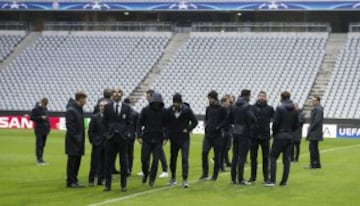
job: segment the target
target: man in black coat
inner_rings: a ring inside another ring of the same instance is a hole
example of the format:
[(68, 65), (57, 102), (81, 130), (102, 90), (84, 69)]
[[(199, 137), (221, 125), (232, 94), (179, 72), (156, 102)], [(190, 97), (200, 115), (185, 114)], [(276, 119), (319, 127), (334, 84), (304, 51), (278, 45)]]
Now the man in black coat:
[(209, 174), (208, 155), (211, 148), (213, 148), (214, 152), (214, 170), (212, 175), (211, 180), (215, 181), (217, 180), (220, 167), (220, 163), (222, 143), (222, 136), (221, 132), (223, 128), (227, 122), (227, 112), (225, 108), (219, 104), (218, 97), (218, 93), (213, 90), (208, 93), (208, 99), (209, 105), (206, 109), (205, 120), (204, 118), (205, 129), (205, 133), (202, 148), (202, 174), (199, 180), (206, 180), (209, 178)]
[(270, 154), (270, 159), (271, 163), (270, 166), (271, 176), (269, 181), (264, 186), (270, 187), (274, 187), (276, 182), (276, 162), (281, 152), (283, 156), (283, 162), (284, 166), (282, 178), (280, 182), (280, 186), (286, 186), (290, 170), (290, 153), (294, 138), (294, 133), (298, 127), (298, 114), (293, 103), (290, 99), (290, 93), (286, 91), (281, 93), (281, 105), (276, 108), (272, 129), (274, 138)]
[(245, 180), (243, 176), (244, 172), (244, 166), (246, 161), (246, 157), (250, 146), (250, 127), (257, 121), (251, 109), (251, 105), (248, 103), (250, 99), (251, 91), (245, 89), (241, 91), (241, 94), (232, 108), (229, 114), (229, 121), (233, 126), (233, 156), (231, 170), (231, 184), (249, 185), (249, 183)]
[(89, 142), (91, 143), (92, 147), (90, 166), (89, 176), (88, 180), (89, 182), (89, 186), (94, 186), (95, 175), (97, 177), (97, 185), (103, 185), (103, 183), (105, 172), (105, 137), (106, 129), (104, 125), (103, 118), (103, 114), (105, 107), (107, 103), (106, 101), (99, 101), (99, 112), (91, 116), (88, 131)]
[(113, 95), (113, 90), (109, 88), (107, 88), (103, 90), (103, 97), (99, 99), (97, 103), (94, 107), (93, 115), (94, 114), (98, 113), (100, 112), (99, 107), (99, 103), (103, 101), (107, 102), (105, 103), (109, 103), (113, 100), (111, 100), (112, 93)]
[[(153, 188), (156, 177), (160, 155), (162, 148), (163, 144), (167, 144), (167, 138), (165, 134), (166, 124), (167, 118), (167, 114), (163, 101), (161, 94), (154, 92), (148, 105), (142, 109), (137, 126), (138, 134), (138, 140), (140, 144), (142, 144), (141, 150), (141, 154), (142, 170), (144, 174), (142, 179), (142, 183), (146, 183), (149, 176), (149, 185)], [(151, 153), (153, 157), (153, 160), (151, 165), (150, 174), (149, 173), (149, 166)]]
[(269, 177), (268, 171), (269, 165), (270, 141), (270, 123), (274, 115), (274, 111), (273, 107), (267, 104), (267, 97), (266, 92), (260, 91), (258, 94), (256, 103), (252, 106), (252, 110), (254, 114), (257, 119), (257, 123), (252, 126), (251, 133), (250, 157), (251, 161), (251, 174), (249, 182), (255, 182), (257, 174), (257, 164), (258, 149), (260, 145), (262, 152), (262, 164), (263, 176), (264, 182), (267, 182)]
[(291, 152), (291, 161), (294, 162), (298, 162), (299, 158), (300, 151), (300, 147), (302, 136), (302, 132), (303, 126), (305, 122), (305, 116), (303, 111), (300, 107), (299, 109), (299, 106), (296, 102), (295, 107), (296, 111), (297, 109), (298, 114), (299, 126), (297, 130), (295, 132), (294, 139), (294, 143)]
[(177, 158), (179, 150), (181, 150), (182, 158), (182, 166), (183, 188), (189, 188), (188, 177), (189, 160), (190, 138), (190, 132), (197, 126), (198, 122), (192, 110), (188, 105), (184, 104), (182, 100), (182, 96), (177, 92), (173, 97), (173, 105), (168, 108), (168, 118), (167, 135), (170, 139), (170, 162), (171, 178), (168, 185), (176, 185), (176, 166)]
[(36, 152), (37, 164), (40, 165), (45, 165), (46, 163), (43, 159), (44, 148), (45, 146), (47, 137), (50, 131), (50, 124), (48, 116), (48, 109), (47, 111), (48, 100), (45, 96), (44, 98), (42, 98), (40, 102), (37, 102), (35, 106), (32, 110), (30, 116), (35, 125), (34, 130), (36, 138)]
[(114, 159), (116, 159), (116, 154), (119, 153), (120, 155), (120, 177), (121, 191), (126, 193), (127, 189), (127, 173), (128, 169), (127, 164), (127, 146), (131, 128), (133, 123), (132, 119), (131, 108), (127, 104), (121, 103), (123, 93), (121, 89), (115, 88), (113, 91), (113, 101), (105, 105), (103, 122), (106, 129), (106, 158), (105, 181), (105, 187), (104, 191), (111, 191), (112, 171), (114, 167)]
[[(127, 154), (128, 170), (127, 175), (130, 176), (132, 172), (134, 155), (134, 145), (136, 137), (136, 128), (137, 122), (139, 118), (139, 113), (132, 108), (131, 108), (132, 122), (133, 120), (132, 126), (130, 129), (130, 133), (128, 143)], [(131, 107), (130, 102), (131, 103), (129, 98), (125, 98), (127, 99), (124, 99), (124, 103), (130, 106)]]
[(324, 115), (323, 108), (320, 104), (320, 97), (316, 96), (312, 99), (312, 104), (313, 108), (311, 112), (310, 123), (306, 139), (309, 143), (310, 159), (310, 163), (309, 168), (312, 169), (320, 169), (321, 167), (319, 150), (318, 145), (319, 141), (323, 141), (323, 123)]
[(65, 116), (66, 126), (67, 132), (66, 130), (65, 145), (65, 151), (68, 157), (67, 164), (67, 187), (72, 188), (79, 188), (84, 187), (79, 184), (77, 178), (80, 165), (81, 161), (81, 156), (84, 155), (85, 136), (84, 121), (83, 111), (82, 107), (86, 104), (86, 100), (87, 96), (84, 92), (77, 92), (75, 95), (75, 99), (70, 99), (67, 105)]

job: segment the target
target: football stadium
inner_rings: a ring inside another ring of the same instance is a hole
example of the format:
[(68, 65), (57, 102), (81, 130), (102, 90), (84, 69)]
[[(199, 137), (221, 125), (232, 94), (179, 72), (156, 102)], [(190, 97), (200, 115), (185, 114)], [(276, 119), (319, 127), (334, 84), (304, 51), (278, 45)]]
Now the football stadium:
[[(0, 0), (0, 205), (122, 205), (126, 206), (197, 205), (240, 205), (298, 206), (359, 205), (359, 187), (360, 129), (360, 1), (352, 0), (139, 0)], [(274, 154), (281, 133), (289, 133), (292, 151), (296, 141), (300, 147), (297, 157), (290, 155), (290, 145), (286, 147), (280, 156)], [(261, 130), (267, 138), (259, 140), (270, 147), (253, 148), (254, 134), (262, 135)], [(263, 93), (270, 113), (256, 107), (260, 102)], [(173, 159), (177, 136), (182, 136), (179, 155)], [(184, 127), (177, 132), (179, 117), (186, 118)], [(243, 178), (233, 179), (233, 173), (243, 171)], [(316, 127), (321, 132), (312, 139), (312, 129)], [(288, 178), (282, 175), (284, 167), (290, 170)], [(94, 142), (101, 133), (101, 147)], [(239, 99), (246, 101), (245, 106), (238, 106)], [(212, 129), (211, 125), (215, 120), (221, 122)], [(284, 106), (285, 101), (291, 101), (291, 108)], [(259, 153), (253, 162), (254, 150)], [(292, 94), (287, 99), (284, 90)], [(226, 112), (220, 121), (220, 111)], [(238, 117), (246, 123), (236, 122)], [(292, 122), (291, 130), (285, 127)], [(98, 116), (100, 125), (95, 126)], [(204, 151), (210, 149), (204, 158)], [(226, 107), (227, 99), (231, 105)], [(296, 112), (296, 117), (289, 119)]]

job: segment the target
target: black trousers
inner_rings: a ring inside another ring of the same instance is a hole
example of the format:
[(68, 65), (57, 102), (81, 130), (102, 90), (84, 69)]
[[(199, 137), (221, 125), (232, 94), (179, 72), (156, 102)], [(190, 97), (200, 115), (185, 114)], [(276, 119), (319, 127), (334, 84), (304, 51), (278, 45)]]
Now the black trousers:
[(159, 160), (162, 149), (162, 142), (154, 143), (144, 142), (142, 143), (141, 154), (142, 170), (144, 174), (144, 177), (148, 177), (149, 175), (149, 171), (150, 157), (152, 154), (152, 162), (150, 170), (150, 182), (154, 182), (155, 181), (158, 167)]
[[(242, 136), (233, 134), (233, 156), (231, 168), (231, 180), (236, 183), (236, 174), (239, 183), (244, 180), (244, 167), (246, 160), (247, 154), (249, 150), (250, 145), (250, 141), (249, 137)], [(237, 174), (238, 171), (238, 176)]]
[(276, 180), (276, 174), (277, 166), (276, 162), (280, 154), (282, 153), (283, 161), (283, 166), (284, 166), (282, 178), (280, 184), (286, 184), (287, 182), (290, 170), (290, 156), (291, 148), (293, 144), (293, 140), (287, 139), (274, 139), (273, 142), (270, 154), (270, 160), (271, 164), (270, 167), (271, 173), (270, 182), (275, 184)]
[(120, 155), (119, 161), (120, 159), (120, 184), (122, 188), (126, 187), (127, 183), (127, 169), (128, 171), (127, 162), (127, 140), (122, 139), (118, 136), (114, 136), (111, 140), (107, 140), (105, 149), (106, 153), (106, 159), (105, 180), (105, 186), (109, 188), (111, 188), (112, 177), (112, 173), (114, 166), (114, 161), (118, 152)]
[(74, 184), (74, 183), (78, 183), (78, 177), (77, 179), (79, 168), (80, 168), (81, 160), (81, 156), (68, 155), (67, 164), (67, 185)]
[(320, 155), (318, 145), (319, 141), (315, 140), (310, 140), (309, 143), (310, 159), (310, 166), (316, 168), (320, 168), (321, 166), (320, 159)]
[(47, 138), (47, 134), (35, 134), (36, 136), (36, 157), (38, 162), (43, 160), (44, 146), (45, 148)]
[(258, 161), (257, 163), (258, 149), (260, 145), (262, 152), (262, 165), (264, 182), (267, 182), (269, 178), (269, 163), (270, 143), (270, 139), (264, 139), (252, 138), (250, 142), (251, 142), (250, 147), (251, 170), (251, 175), (250, 179), (254, 180), (255, 181), (256, 180), (257, 172), (257, 167)]
[(171, 142), (170, 147), (170, 154), (171, 152), (170, 159), (170, 167), (172, 178), (176, 179), (176, 173), (177, 159), (179, 151), (180, 150), (181, 150), (182, 158), (182, 174), (183, 180), (187, 180), (188, 176), (189, 162), (189, 153), (190, 141), (185, 141), (184, 143), (180, 144)]
[(160, 160), (163, 172), (167, 172), (168, 168), (167, 160), (165, 154), (164, 149), (163, 151), (163, 147), (161, 147), (160, 155), (159, 159), (160, 157)]
[(105, 175), (105, 145), (95, 146), (93, 144), (91, 154), (90, 169), (89, 174), (88, 181), (93, 183), (95, 179), (96, 176), (99, 184), (100, 182), (102, 185)]
[(231, 164), (229, 158), (229, 154), (228, 156), (229, 151), (231, 148), (232, 134), (229, 132), (224, 132), (223, 136), (223, 140), (221, 152), (221, 161), (220, 165), (221, 169), (224, 169), (224, 164), (228, 165)]
[(127, 152), (127, 156), (128, 170), (128, 174), (130, 175), (132, 171), (133, 166), (134, 152), (134, 147), (135, 139), (132, 139), (128, 140)]
[(300, 148), (301, 141), (294, 141), (291, 151), (291, 160), (293, 161), (297, 161), (299, 160)]
[(218, 176), (220, 165), (220, 160), (222, 144), (222, 139), (220, 135), (219, 137), (211, 138), (204, 138), (202, 148), (202, 163), (203, 175), (201, 176), (208, 176), (209, 172), (208, 154), (209, 154), (210, 149), (213, 148), (214, 152), (214, 169), (212, 177), (213, 177), (215, 180)]

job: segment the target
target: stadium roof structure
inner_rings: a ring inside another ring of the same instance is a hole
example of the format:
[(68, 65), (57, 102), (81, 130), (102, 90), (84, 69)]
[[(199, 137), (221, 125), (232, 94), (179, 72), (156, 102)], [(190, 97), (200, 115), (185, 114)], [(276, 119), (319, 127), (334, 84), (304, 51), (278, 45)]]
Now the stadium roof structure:
[(42, 0), (2, 1), (0, 0), (0, 10), (30, 10), (79, 11), (100, 10), (107, 11), (263, 11), (261, 10), (268, 11), (270, 10), (275, 11), (292, 11), (290, 10), (301, 11), (355, 11), (360, 10), (360, 1), (358, 0), (337, 1), (321, 0), (307, 0), (303, 1), (295, 0), (290, 0), (278, 1), (274, 0), (270, 1), (258, 0), (192, 0), (188, 1), (170, 0), (109, 0), (101, 1), (95, 0), (91, 1), (81, 0), (56, 0), (52, 1), (48, 0)]

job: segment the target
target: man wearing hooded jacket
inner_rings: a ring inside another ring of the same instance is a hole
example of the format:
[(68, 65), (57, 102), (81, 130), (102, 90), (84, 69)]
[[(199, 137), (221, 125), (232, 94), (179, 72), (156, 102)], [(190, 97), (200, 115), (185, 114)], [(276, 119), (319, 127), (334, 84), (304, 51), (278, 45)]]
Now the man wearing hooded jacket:
[[(146, 183), (149, 176), (149, 184), (152, 188), (155, 182), (160, 155), (163, 144), (166, 144), (168, 138), (165, 136), (166, 122), (166, 117), (167, 113), (165, 108), (161, 94), (154, 92), (148, 105), (142, 109), (139, 119), (137, 127), (138, 133), (138, 140), (140, 144), (142, 144), (141, 150), (141, 154), (142, 170), (144, 174), (142, 179), (142, 183)], [(153, 159), (151, 166), (150, 172), (149, 174), (149, 170), (150, 156), (152, 153)]]
[(189, 187), (188, 178), (189, 159), (190, 137), (190, 132), (197, 126), (198, 122), (192, 110), (188, 105), (184, 104), (182, 100), (182, 96), (177, 92), (173, 97), (173, 105), (168, 108), (168, 118), (167, 135), (170, 139), (170, 154), (171, 152), (170, 160), (171, 178), (168, 185), (176, 185), (176, 163), (179, 150), (181, 150), (182, 158), (182, 167), (183, 185), (184, 189)]
[(231, 168), (231, 183), (233, 184), (248, 185), (249, 183), (245, 181), (243, 176), (244, 172), (244, 166), (246, 161), (246, 157), (249, 150), (250, 144), (250, 129), (253, 123), (257, 121), (252, 111), (249, 103), (248, 103), (250, 99), (251, 91), (245, 89), (241, 91), (241, 95), (237, 100), (235, 104), (231, 109), (229, 115), (229, 121), (233, 126), (233, 156)]
[(298, 127), (298, 114), (295, 108), (294, 104), (290, 98), (290, 93), (286, 91), (281, 93), (281, 105), (276, 108), (272, 129), (274, 138), (270, 154), (270, 169), (271, 173), (269, 182), (266, 183), (265, 186), (270, 187), (274, 187), (276, 182), (276, 162), (280, 154), (283, 153), (283, 164), (284, 166), (282, 178), (280, 182), (280, 186), (286, 186), (290, 170), (290, 154), (294, 139), (294, 133)]

